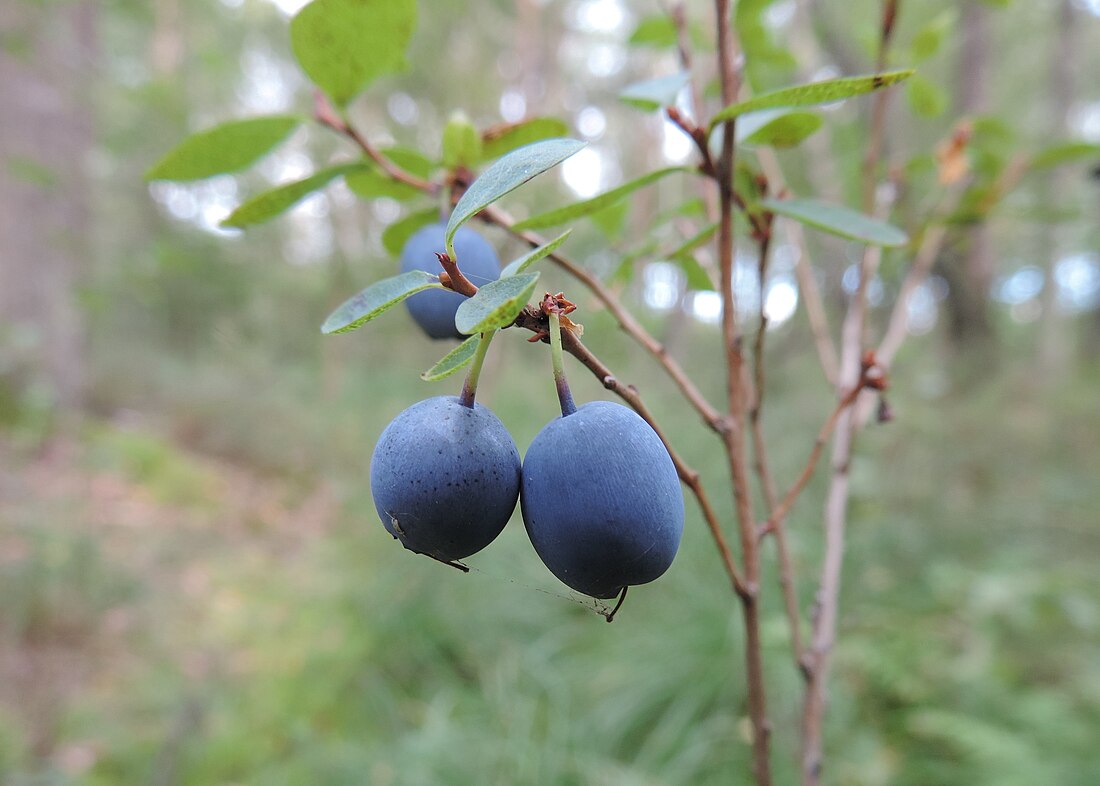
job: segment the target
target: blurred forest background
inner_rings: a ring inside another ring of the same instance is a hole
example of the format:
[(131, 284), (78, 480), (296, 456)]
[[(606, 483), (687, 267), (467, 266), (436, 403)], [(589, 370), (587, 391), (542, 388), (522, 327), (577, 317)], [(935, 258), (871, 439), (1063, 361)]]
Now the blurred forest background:
[[(383, 425), (412, 401), (458, 388), (417, 379), (442, 353), (398, 310), (359, 333), (322, 339), (317, 327), (335, 304), (396, 268), (379, 237), (406, 209), (398, 199), (362, 203), (340, 183), (269, 224), (240, 234), (217, 225), (243, 198), (350, 152), (341, 140), (319, 128), (301, 130), (254, 173), (187, 184), (145, 184), (142, 173), (187, 134), (239, 116), (311, 111), (311, 90), (290, 57), (286, 24), (300, 0), (4, 0), (0, 15), (0, 774), (3, 784), (727, 784), (747, 781), (748, 755), (738, 608), (693, 503), (679, 560), (662, 580), (636, 590), (612, 626), (555, 582), (528, 546), (518, 516), (467, 576), (402, 551), (379, 526), (367, 485), (369, 452)], [(1100, 144), (1100, 5), (1095, 0), (903, 1), (892, 66), (919, 65), (920, 80), (893, 89), (885, 155), (918, 200), (935, 193), (935, 147), (965, 115), (975, 124), (968, 156), (976, 178), (930, 279), (909, 307), (909, 338), (893, 369), (893, 424), (871, 427), (858, 444), (837, 656), (828, 717), (826, 779), (835, 784), (1100, 784), (1100, 154), (1086, 146), (1034, 157), (1060, 140)], [(519, 215), (592, 194), (693, 152), (674, 126), (616, 101), (622, 86), (677, 67), (659, 2), (613, 0), (436, 0), (423, 2), (406, 72), (379, 80), (350, 109), (369, 136), (438, 152), (442, 124), (461, 108), (481, 127), (538, 113), (561, 118), (588, 149), (504, 204)], [(769, 281), (759, 283), (748, 246), (737, 297), (769, 299), (768, 433), (777, 477), (793, 479), (834, 399), (817, 366), (792, 267), (794, 246), (782, 243)], [(872, 70), (879, 5), (869, 0), (759, 2), (755, 83), (768, 87)], [(632, 277), (617, 277), (625, 299), (715, 398), (719, 398), (717, 294), (690, 291), (678, 267), (642, 255)], [(639, 385), (692, 464), (703, 468), (726, 521), (731, 517), (718, 450), (666, 380), (565, 275), (547, 266), (545, 284), (577, 298), (587, 341), (624, 379)], [(826, 129), (780, 159), (793, 191), (857, 205), (868, 101), (825, 108)], [(556, 410), (546, 351), (506, 333), (496, 341), (479, 394), (512, 430), (521, 451)], [(655, 218), (693, 194), (675, 178), (642, 190), (616, 220), (579, 223), (568, 253), (610, 279)], [(795, 782), (799, 685), (777, 591), (766, 598), (765, 643), (780, 783)], [(789, 528), (806, 609), (818, 576), (823, 472), (794, 509)], [(851, 287), (858, 247), (806, 233), (834, 330)], [(879, 329), (905, 272), (901, 252), (890, 251), (869, 293)], [(708, 55), (711, 3), (689, 2), (701, 59)], [(482, 229), (507, 261), (523, 249), (496, 229)], [(579, 369), (572, 375), (578, 400), (606, 393)], [(1019, 160), (1034, 163), (1001, 195), (1002, 177)], [(893, 221), (925, 207), (900, 197)]]

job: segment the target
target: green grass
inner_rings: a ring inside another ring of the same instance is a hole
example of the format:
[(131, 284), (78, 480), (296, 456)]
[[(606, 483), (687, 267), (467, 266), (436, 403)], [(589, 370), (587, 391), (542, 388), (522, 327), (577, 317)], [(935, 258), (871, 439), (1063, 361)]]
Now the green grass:
[[(530, 549), (517, 516), (466, 575), (401, 550), (378, 524), (366, 482), (369, 450), (386, 421), (417, 398), (454, 390), (415, 379), (445, 350), (399, 337), (404, 324), (398, 317), (317, 353), (275, 363), (240, 346), (221, 345), (197, 360), (162, 357), (137, 374), (145, 359), (125, 345), (100, 358), (99, 408), (126, 407), (140, 414), (140, 428), (99, 421), (84, 431), (70, 470), (80, 477), (112, 478), (149, 506), (146, 526), (123, 537), (92, 500), (34, 498), (0, 513), (0, 537), (32, 548), (3, 563), (4, 598), (48, 598), (4, 604), (4, 651), (27, 653), (26, 608), (48, 627), (75, 618), (95, 632), (121, 611), (134, 620), (115, 637), (91, 636), (70, 645), (93, 675), (65, 695), (49, 748), (36, 753), (10, 704), (0, 718), (0, 779), (14, 783), (114, 783), (714, 785), (749, 782), (740, 621), (711, 542), (691, 500), (683, 550), (665, 578), (634, 590), (612, 626), (554, 581)], [(1097, 522), (1095, 371), (1085, 371), (1046, 392), (1009, 371), (974, 388), (936, 391), (940, 369), (916, 355), (897, 368), (892, 401), (900, 419), (863, 435), (853, 467), (853, 494), (839, 642), (831, 692), (827, 781), (840, 784), (1090, 784), (1100, 781), (1094, 734), (1100, 723), (1100, 590), (1094, 566), (1100, 547)], [(796, 476), (831, 400), (803, 359), (788, 356), (778, 335), (765, 421), (780, 486)], [(702, 469), (724, 519), (731, 513), (718, 446), (638, 353), (625, 350), (599, 314), (588, 319), (589, 337), (626, 381), (638, 383), (691, 462)], [(495, 345), (481, 391), (524, 448), (555, 408), (546, 352), (505, 333)], [(794, 781), (800, 692), (768, 551), (764, 629), (778, 784)], [(804, 608), (813, 598), (824, 476), (818, 475), (794, 510), (790, 526)], [(715, 398), (720, 382), (705, 362), (714, 332), (698, 330), (687, 362)], [(573, 370), (579, 400), (605, 394), (600, 385)], [(63, 753), (84, 747), (95, 752), (89, 768), (74, 767)], [(47, 558), (56, 540), (64, 557), (56, 565)]]

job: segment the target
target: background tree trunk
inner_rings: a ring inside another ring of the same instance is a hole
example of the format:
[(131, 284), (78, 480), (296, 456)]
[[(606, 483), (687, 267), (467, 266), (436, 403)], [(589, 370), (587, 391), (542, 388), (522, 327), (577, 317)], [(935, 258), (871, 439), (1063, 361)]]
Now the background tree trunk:
[[(1060, 223), (1056, 220), (1045, 225), (1045, 231), (1040, 233), (1040, 259), (1044, 260), (1045, 284), (1042, 294), (1042, 318), (1039, 337), (1038, 368), (1041, 379), (1055, 379), (1065, 371), (1069, 355), (1065, 325), (1057, 311), (1057, 289), (1053, 274), (1061, 251)], [(1049, 80), (1050, 138), (1052, 142), (1067, 136), (1067, 121), (1073, 98), (1076, 55), (1075, 15), (1072, 0), (1060, 0), (1051, 57)], [(1045, 193), (1040, 204), (1058, 204), (1071, 190), (1070, 180), (1075, 171), (1068, 167), (1057, 167), (1050, 172), (1041, 187)]]
[[(951, 313), (952, 336), (958, 345), (984, 343), (992, 338), (992, 325), (988, 309), (988, 297), (996, 269), (988, 224), (983, 220), (964, 230), (962, 238), (952, 245), (958, 256), (950, 254), (940, 261), (951, 286), (951, 293), (947, 303)], [(956, 116), (972, 116), (986, 111), (988, 102), (988, 63), (990, 10), (983, 2), (972, 0), (963, 5), (961, 25), (963, 33), (959, 59), (956, 101)]]
[(93, 119), (89, 85), (95, 55), (97, 10), (92, 0), (82, 0), (51, 10), (48, 18), (29, 3), (5, 3), (0, 9), (0, 29), (13, 32), (9, 40), (22, 40), (26, 46), (0, 48), (0, 80), (4, 97), (0, 128), (0, 235), (3, 239), (3, 263), (0, 268), (0, 351), (17, 353), (12, 359), (21, 370), (16, 386), (46, 383), (55, 402), (69, 412), (80, 406), (85, 382), (83, 322), (76, 291), (91, 250), (86, 168), (93, 141)]

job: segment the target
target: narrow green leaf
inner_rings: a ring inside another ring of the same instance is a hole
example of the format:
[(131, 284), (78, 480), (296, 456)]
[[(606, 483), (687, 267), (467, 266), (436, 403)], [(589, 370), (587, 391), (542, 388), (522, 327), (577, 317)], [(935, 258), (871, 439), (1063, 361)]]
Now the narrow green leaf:
[(591, 213), (588, 217), (609, 241), (617, 240), (622, 233), (630, 207), (630, 200), (622, 200)]
[(675, 74), (641, 82), (635, 83), (626, 87), (619, 95), (620, 100), (629, 105), (644, 111), (654, 111), (674, 105), (679, 92), (687, 85), (690, 79), (690, 73), (685, 71)]
[(610, 277), (610, 283), (617, 284), (623, 284), (627, 283), (632, 279), (634, 271), (634, 264), (638, 259), (655, 251), (658, 245), (656, 240), (651, 239), (640, 246), (624, 254), (619, 264)]
[(1056, 166), (1085, 158), (1100, 158), (1100, 144), (1081, 142), (1077, 141), (1060, 143), (1041, 150), (1032, 157), (1030, 164), (1031, 168), (1038, 169)]
[(329, 315), (321, 329), (322, 333), (329, 334), (346, 332), (357, 328), (380, 315), (409, 296), (417, 292), (431, 288), (444, 289), (437, 277), (422, 271), (411, 271), (377, 282), (346, 301)]
[(476, 354), (482, 335), (478, 333), (469, 337), (443, 357), (428, 370), (419, 375), (423, 381), (437, 381), (452, 375), (470, 363)]
[(546, 117), (538, 117), (511, 124), (507, 124), (486, 130), (482, 136), (482, 160), (493, 160), (519, 147), (545, 139), (564, 136), (568, 130), (566, 124), (556, 118)]
[(400, 255), (407, 241), (416, 231), (425, 226), (439, 220), (439, 208), (430, 208), (407, 215), (391, 224), (383, 231), (382, 238), (383, 246), (390, 255), (395, 257)]
[(690, 171), (683, 167), (669, 167), (651, 172), (592, 198), (533, 216), (517, 223), (514, 228), (518, 230), (538, 229), (560, 225), (575, 219), (588, 215), (618, 202), (633, 192), (651, 183), (672, 173)]
[(686, 274), (687, 289), (694, 291), (714, 291), (715, 287), (709, 274), (691, 253), (684, 253), (672, 257)]
[(293, 116), (265, 116), (225, 123), (190, 136), (167, 154), (145, 174), (145, 179), (150, 180), (190, 181), (241, 171), (261, 158), (289, 136), (301, 122), (301, 118)]
[(539, 271), (506, 277), (491, 282), (480, 288), (478, 292), (459, 306), (455, 316), (455, 325), (459, 332), (469, 335), (505, 327), (512, 323), (528, 302), (534, 290), (539, 277)]
[(508, 264), (501, 272), (500, 278), (510, 277), (522, 273), (529, 267), (557, 250), (571, 234), (571, 228), (558, 237), (534, 249), (525, 255)]
[(423, 179), (428, 179), (439, 164), (428, 158), (416, 149), (396, 146), (381, 149), (381, 154), (402, 169)]
[(345, 176), (345, 180), (350, 190), (361, 198), (368, 200), (384, 197), (400, 201), (412, 200), (421, 194), (420, 190), (415, 187), (393, 179), (383, 172), (373, 167), (365, 167)]
[(264, 222), (284, 212), (312, 193), (323, 188), (336, 178), (363, 167), (359, 162), (334, 166), (321, 170), (306, 178), (279, 186), (251, 198), (236, 208), (219, 226), (228, 228), (240, 228)]
[(812, 199), (767, 199), (760, 202), (763, 208), (795, 220), (806, 225), (838, 236), (872, 245), (888, 247), (902, 246), (910, 242), (906, 233), (892, 225), (877, 220), (843, 206)]
[(668, 254), (671, 257), (678, 257), (687, 254), (709, 241), (717, 231), (718, 227), (718, 223), (712, 223), (701, 230), (687, 240), (678, 247)]
[(454, 257), (453, 237), (458, 228), (477, 213), (503, 196), (564, 160), (586, 145), (582, 142), (567, 138), (557, 138), (537, 142), (514, 150), (491, 165), (465, 192), (453, 210), (446, 229), (446, 252)]
[(924, 117), (936, 117), (942, 114), (947, 109), (948, 97), (945, 91), (937, 85), (917, 73), (908, 83), (906, 89), (907, 101), (914, 114)]
[(445, 167), (451, 169), (461, 166), (471, 167), (482, 159), (482, 143), (479, 133), (464, 113), (456, 111), (449, 119), (443, 131), (442, 148), (442, 160)]
[(863, 94), (898, 83), (914, 74), (914, 70), (902, 70), (867, 76), (840, 78), (786, 88), (760, 95), (748, 100), (730, 105), (719, 111), (711, 120), (711, 129), (723, 122), (734, 119), (749, 112), (778, 107), (801, 107), (827, 103)]
[(304, 72), (340, 106), (344, 106), (370, 82), (380, 75), (401, 70), (405, 67), (405, 52), (416, 25), (416, 0), (314, 0), (300, 11), (290, 23), (290, 35), (293, 52)]
[(822, 118), (815, 113), (802, 111), (789, 112), (782, 110), (767, 110), (747, 115), (737, 126), (737, 137), (739, 142), (749, 145), (763, 145), (779, 148), (788, 148), (795, 147), (819, 129), (823, 123)]

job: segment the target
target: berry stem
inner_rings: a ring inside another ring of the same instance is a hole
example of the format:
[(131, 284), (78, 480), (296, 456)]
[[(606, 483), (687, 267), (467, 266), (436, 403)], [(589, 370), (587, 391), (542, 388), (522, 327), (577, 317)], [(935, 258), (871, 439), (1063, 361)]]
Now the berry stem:
[(482, 366), (490, 343), (497, 331), (493, 330), (482, 334), (470, 369), (465, 379), (459, 399), (461, 404), (469, 408), (473, 408), (475, 401), (476, 391)]
[(556, 389), (563, 417), (575, 413), (577, 408), (575, 404), (564, 372), (563, 349), (561, 334), (560, 315), (555, 311), (550, 311), (549, 317), (552, 365)]

